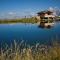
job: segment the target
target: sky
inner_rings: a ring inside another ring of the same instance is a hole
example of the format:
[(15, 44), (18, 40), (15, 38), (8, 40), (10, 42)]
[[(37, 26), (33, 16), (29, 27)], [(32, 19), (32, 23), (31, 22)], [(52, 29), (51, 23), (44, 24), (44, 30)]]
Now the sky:
[(13, 18), (20, 18), (26, 16), (32, 16), (36, 15), (36, 13), (40, 11), (49, 9), (50, 8), (56, 8), (60, 9), (60, 0), (0, 0), (0, 19)]

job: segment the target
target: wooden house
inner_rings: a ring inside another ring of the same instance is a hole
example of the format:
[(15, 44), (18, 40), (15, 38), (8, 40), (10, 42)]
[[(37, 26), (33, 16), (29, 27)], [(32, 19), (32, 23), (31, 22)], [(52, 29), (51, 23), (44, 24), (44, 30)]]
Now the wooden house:
[(52, 19), (52, 20), (56, 17), (52, 14), (54, 13), (50, 11), (42, 11), (37, 13), (40, 18), (40, 20), (45, 19)]
[(55, 17), (53, 14), (53, 12), (49, 11), (42, 11), (37, 13), (38, 15), (37, 16), (36, 18), (39, 19), (37, 18), (38, 16), (39, 17), (40, 23), (41, 24), (48, 26), (48, 25), (52, 25), (53, 21), (54, 21)]

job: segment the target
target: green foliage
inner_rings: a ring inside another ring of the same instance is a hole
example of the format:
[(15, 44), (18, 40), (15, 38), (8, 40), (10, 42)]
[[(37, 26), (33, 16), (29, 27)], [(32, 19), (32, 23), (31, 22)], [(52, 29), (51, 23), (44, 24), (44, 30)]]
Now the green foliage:
[(33, 17), (31, 18), (26, 18), (18, 19), (14, 19), (6, 20), (8, 19), (4, 20), (0, 20), (0, 24), (5, 23), (37, 23), (37, 20)]

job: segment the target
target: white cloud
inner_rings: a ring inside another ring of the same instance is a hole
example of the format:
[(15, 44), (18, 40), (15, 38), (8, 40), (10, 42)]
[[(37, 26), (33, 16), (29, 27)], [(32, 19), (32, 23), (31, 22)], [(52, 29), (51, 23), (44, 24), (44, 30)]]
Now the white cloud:
[(0, 18), (10, 19), (17, 18), (22, 18), (26, 16), (26, 17), (30, 17), (35, 16), (36, 12), (34, 10), (30, 9), (24, 9), (26, 10), (18, 11), (11, 11), (5, 12), (2, 14), (0, 14)]
[(30, 9), (26, 9), (23, 11), (23, 15), (28, 16), (26, 17), (31, 17), (36, 15), (36, 11), (34, 9), (28, 8)]
[(51, 7), (48, 9), (54, 13), (52, 14), (56, 16), (56, 13), (55, 8)]
[(55, 9), (53, 7), (49, 7), (49, 9), (47, 10), (53, 11)]
[(16, 15), (16, 12), (8, 12), (9, 15)]

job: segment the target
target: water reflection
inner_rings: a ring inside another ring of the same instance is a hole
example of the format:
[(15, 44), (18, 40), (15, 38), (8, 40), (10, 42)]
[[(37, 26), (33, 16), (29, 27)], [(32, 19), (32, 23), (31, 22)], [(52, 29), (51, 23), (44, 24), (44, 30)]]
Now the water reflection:
[(17, 40), (15, 41), (19, 40), (19, 41), (23, 40), (29, 44), (33, 44), (38, 42), (43, 43), (50, 44), (48, 43), (52, 40), (51, 39), (56, 37), (56, 34), (60, 40), (60, 22), (58, 25), (58, 23), (55, 25), (51, 27), (51, 26), (46, 27), (42, 25), (32, 24), (26, 24), (18, 23), (16, 24), (11, 25), (7, 24), (0, 24), (0, 43), (3, 42), (9, 43), (8, 44), (14, 40)]
[(50, 26), (38, 25), (38, 28), (44, 28), (51, 29), (53, 26), (48, 25)]

